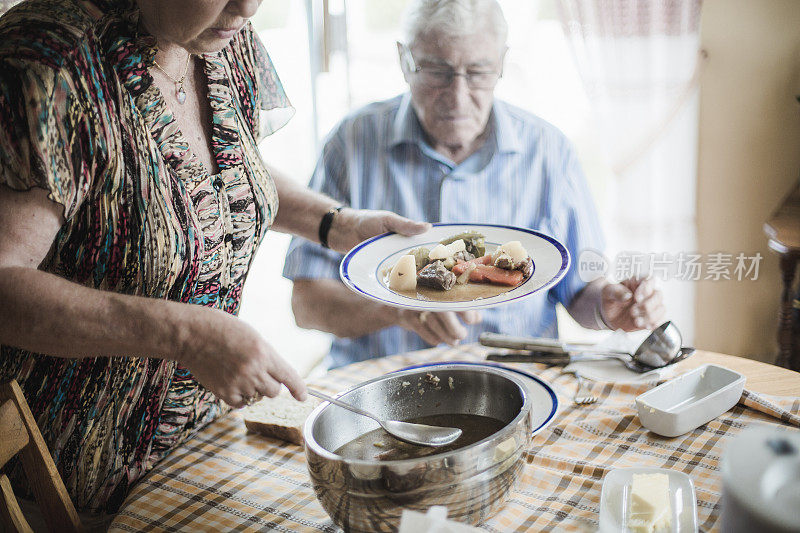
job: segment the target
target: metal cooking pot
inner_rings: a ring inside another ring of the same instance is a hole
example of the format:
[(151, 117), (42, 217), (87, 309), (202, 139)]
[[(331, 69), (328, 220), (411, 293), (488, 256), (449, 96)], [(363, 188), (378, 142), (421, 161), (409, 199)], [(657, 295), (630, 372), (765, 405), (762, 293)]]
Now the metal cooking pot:
[[(377, 413), (386, 418), (405, 420), (427, 415), (446, 414), (473, 414), (491, 417), (507, 423), (501, 430), (474, 444), (448, 452), (404, 460), (381, 461), (344, 459), (332, 452), (345, 444), (379, 427), (375, 421), (325, 402), (312, 411), (303, 428), (308, 469), (317, 498), (336, 524), (349, 532), (390, 532), (398, 529), (402, 509), (423, 511), (434, 505), (446, 505), (449, 518), (471, 524), (480, 524), (501, 507), (524, 465), (523, 453), (531, 443), (531, 400), (522, 381), (509, 372), (486, 366), (452, 364), (417, 368), (381, 376), (358, 385), (339, 396), (342, 400)], [(428, 371), (440, 379), (438, 385), (429, 384), (424, 379)]]

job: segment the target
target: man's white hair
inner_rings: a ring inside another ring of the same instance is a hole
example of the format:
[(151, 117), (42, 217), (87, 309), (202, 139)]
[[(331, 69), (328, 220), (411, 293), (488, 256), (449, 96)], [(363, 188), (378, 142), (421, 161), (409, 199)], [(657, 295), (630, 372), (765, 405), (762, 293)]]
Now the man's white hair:
[(457, 37), (474, 34), (486, 30), (493, 32), (497, 37), (500, 45), (505, 45), (507, 34), (507, 24), (501, 8), (496, 0), (411, 0), (405, 12), (403, 19), (403, 38), (406, 45), (411, 46), (420, 38), (434, 32), (440, 33), (448, 37)]

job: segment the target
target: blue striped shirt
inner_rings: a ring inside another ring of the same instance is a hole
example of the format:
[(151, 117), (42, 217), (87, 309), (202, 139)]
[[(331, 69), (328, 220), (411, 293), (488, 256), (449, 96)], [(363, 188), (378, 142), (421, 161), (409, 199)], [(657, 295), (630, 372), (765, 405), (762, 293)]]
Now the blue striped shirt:
[[(512, 334), (556, 337), (556, 301), (568, 305), (585, 284), (579, 277), (575, 266), (579, 252), (587, 248), (603, 250), (604, 244), (601, 228), (590, 192), (571, 144), (557, 128), (534, 115), (496, 99), (490, 117), (490, 134), (483, 146), (460, 164), (455, 164), (431, 148), (425, 140), (422, 129), (411, 104), (409, 93), (368, 105), (348, 115), (328, 136), (309, 186), (354, 208), (390, 210), (412, 219), (433, 222), (468, 222), (507, 224), (539, 230), (563, 242), (573, 258), (573, 265), (562, 281), (546, 293), (539, 293), (518, 303), (484, 310), (482, 323), (469, 327), (468, 341), (475, 341), (481, 331)], [(417, 335), (399, 327), (391, 327), (359, 338), (334, 340), (328, 358), (329, 365), (335, 367), (357, 361), (428, 347)], [(341, 255), (300, 238), (293, 238), (287, 254), (283, 275), (290, 279), (337, 278)]]

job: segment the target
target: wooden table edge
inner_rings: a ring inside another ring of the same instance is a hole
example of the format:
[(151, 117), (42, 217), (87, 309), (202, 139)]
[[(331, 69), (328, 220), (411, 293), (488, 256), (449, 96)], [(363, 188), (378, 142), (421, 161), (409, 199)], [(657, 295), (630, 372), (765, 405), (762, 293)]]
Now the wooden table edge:
[(677, 364), (680, 371), (685, 371), (699, 367), (705, 364), (715, 364), (729, 368), (742, 374), (747, 378), (746, 388), (754, 392), (783, 396), (789, 396), (800, 397), (800, 373), (774, 365), (741, 357), (713, 352), (698, 350), (695, 355), (682, 362)]

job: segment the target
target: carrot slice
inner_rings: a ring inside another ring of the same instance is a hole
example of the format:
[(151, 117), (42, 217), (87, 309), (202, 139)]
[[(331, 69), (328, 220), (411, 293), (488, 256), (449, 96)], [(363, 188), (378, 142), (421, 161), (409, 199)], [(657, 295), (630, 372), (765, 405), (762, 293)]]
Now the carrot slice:
[(522, 272), (517, 270), (508, 270), (489, 265), (485, 265), (479, 264), (470, 274), (470, 281), (474, 282), (487, 283), (508, 286), (516, 286), (522, 281), (524, 276)]

